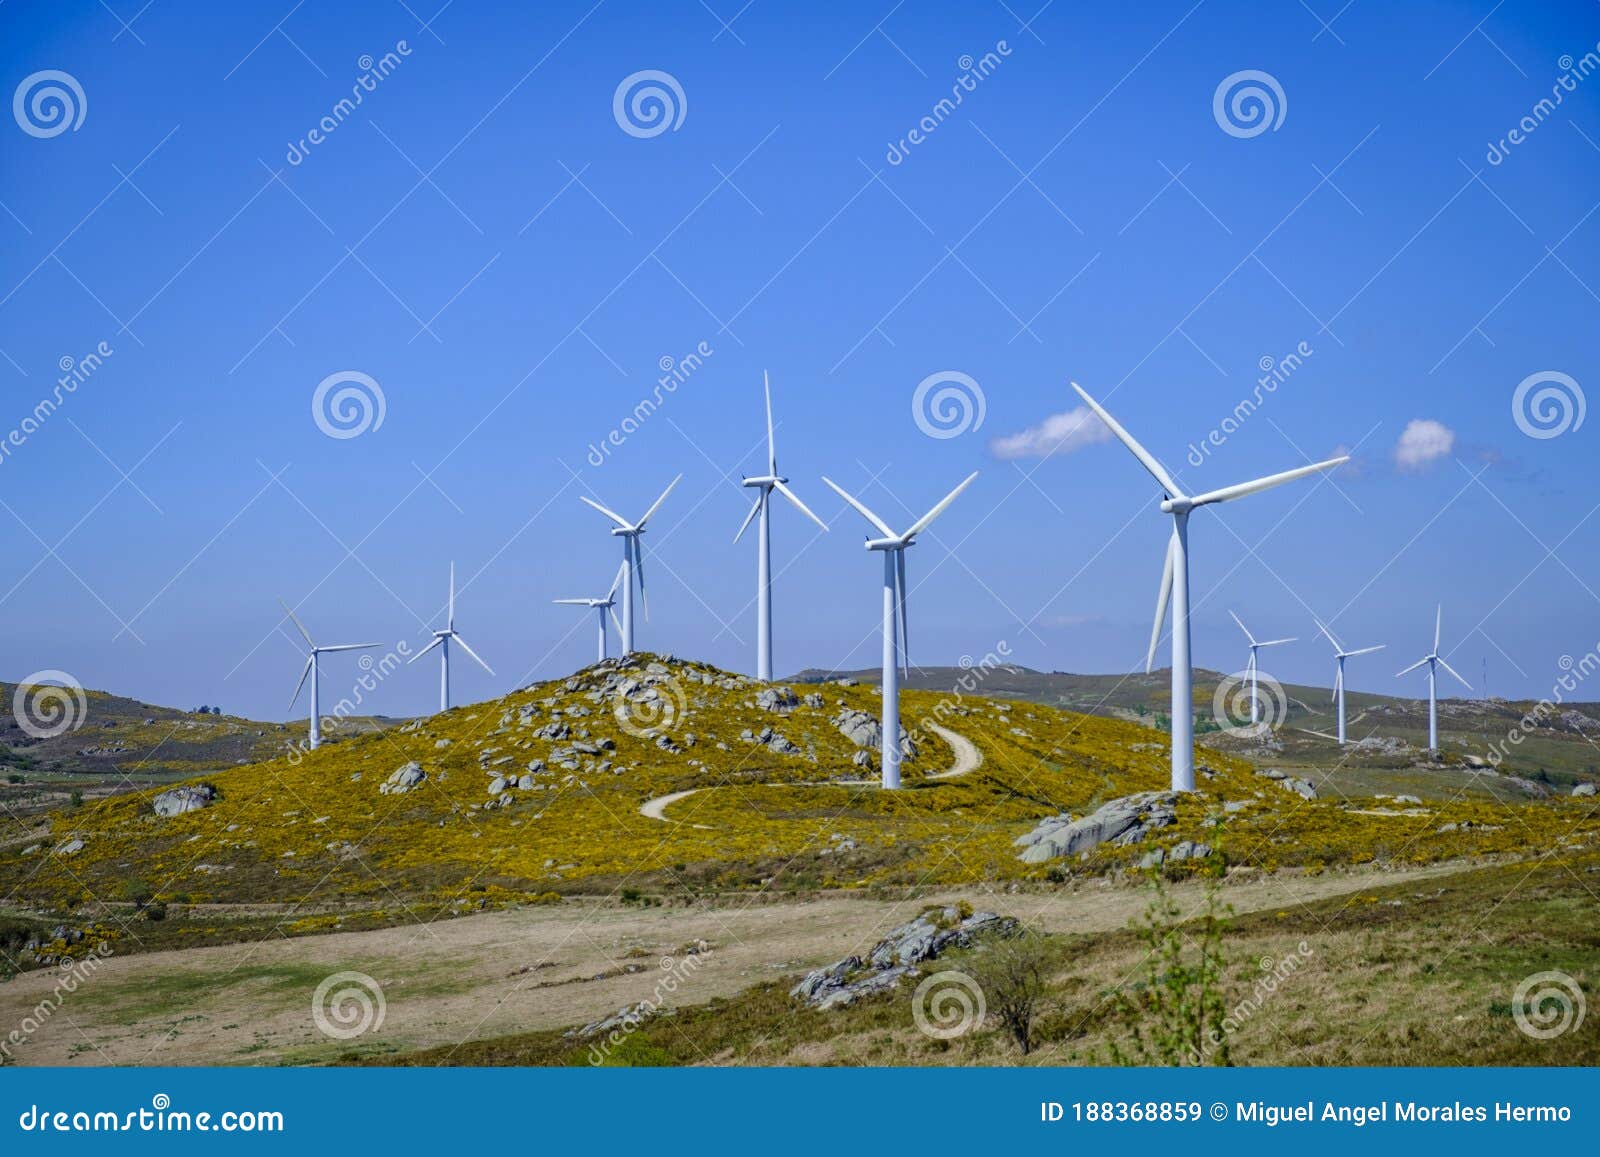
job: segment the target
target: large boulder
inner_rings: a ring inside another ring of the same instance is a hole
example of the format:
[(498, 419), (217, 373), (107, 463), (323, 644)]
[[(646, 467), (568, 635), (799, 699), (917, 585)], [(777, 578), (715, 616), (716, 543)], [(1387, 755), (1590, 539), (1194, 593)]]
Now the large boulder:
[(426, 780), (427, 774), (420, 764), (412, 760), (398, 768), (379, 788), (381, 794), (403, 794), (414, 789)]
[(1596, 785), (1591, 782), (1577, 784), (1573, 789), (1571, 794), (1575, 797), (1591, 797), (1596, 796), (1597, 790)]
[(799, 699), (790, 687), (784, 686), (764, 688), (756, 697), (756, 707), (770, 712), (787, 713), (799, 705)]
[(1015, 919), (984, 911), (963, 917), (957, 908), (948, 907), (923, 913), (918, 918), (889, 932), (864, 959), (854, 955), (808, 974), (791, 991), (791, 996), (817, 1009), (843, 1007), (863, 997), (895, 988), (903, 977), (920, 975), (915, 965), (934, 958), (953, 947), (970, 947), (978, 938), (991, 936), (1008, 937), (1017, 935), (1020, 926)]
[(169, 818), (189, 812), (200, 810), (210, 805), (218, 796), (217, 790), (209, 784), (183, 785), (161, 792), (152, 801), (153, 809), (158, 816)]
[(1106, 843), (1123, 846), (1139, 842), (1150, 832), (1169, 826), (1176, 821), (1176, 794), (1171, 792), (1145, 792), (1111, 801), (1089, 815), (1079, 819), (1066, 815), (1045, 819), (1033, 830), (1014, 842), (1025, 850), (1018, 857), (1025, 863), (1039, 863), (1087, 851)]
[[(836, 728), (858, 748), (875, 749), (881, 747), (883, 734), (880, 719), (865, 712), (844, 708), (831, 720)], [(916, 748), (902, 725), (900, 739), (902, 755), (906, 758), (915, 758)]]

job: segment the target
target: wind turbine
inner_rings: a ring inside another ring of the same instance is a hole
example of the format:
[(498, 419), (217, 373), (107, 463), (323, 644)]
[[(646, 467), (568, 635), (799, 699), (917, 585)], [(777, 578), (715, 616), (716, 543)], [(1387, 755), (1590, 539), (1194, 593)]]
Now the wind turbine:
[(1317, 626), (1335, 648), (1337, 669), (1333, 693), (1333, 698), (1337, 706), (1337, 731), (1339, 744), (1344, 745), (1346, 741), (1346, 715), (1344, 670), (1346, 658), (1375, 652), (1387, 646), (1382, 644), (1347, 652), (1341, 643), (1319, 619)]
[(644, 532), (647, 523), (659, 509), (681, 478), (680, 473), (641, 518), (631, 523), (620, 515), (586, 496), (580, 496), (580, 500), (616, 523), (609, 533), (624, 540), (622, 568), (622, 613), (619, 628), (621, 636), (621, 650), (624, 657), (634, 651), (634, 588), (636, 583), (647, 622), (649, 614), (642, 563), (642, 551), (639, 538)]
[(1251, 686), (1251, 724), (1259, 723), (1259, 702), (1257, 686), (1258, 674), (1258, 651), (1263, 648), (1295, 642), (1296, 638), (1284, 638), (1257, 642), (1236, 614), (1230, 610), (1230, 615), (1246, 636), (1249, 643), (1249, 656), (1247, 668)]
[(291, 710), (297, 701), (309, 674), (311, 682), (310, 700), (309, 745), (312, 750), (319, 748), (321, 741), (320, 699), (319, 694), (319, 658), (321, 654), (377, 648), (378, 643), (317, 646), (304, 626), (289, 607), (280, 598), (280, 604), (308, 644), (309, 653), (289, 706)]
[(1343, 456), (1193, 496), (1184, 494), (1161, 463), (1141, 445), (1079, 385), (1071, 383), (1077, 393), (1156, 480), (1164, 492), (1159, 509), (1173, 517), (1173, 529), (1167, 550), (1147, 659), (1147, 673), (1152, 665), (1170, 600), (1173, 610), (1172, 655), (1171, 766), (1173, 791), (1189, 792), (1194, 790), (1192, 674), (1190, 640), (1190, 609), (1188, 559), (1188, 516), (1198, 507), (1244, 497), (1347, 461)]
[[(608, 642), (607, 615), (615, 621), (616, 592), (623, 579), (624, 568), (620, 568), (607, 595), (603, 598), (561, 599), (552, 600), (555, 604), (585, 607), (597, 611), (597, 662), (603, 662), (607, 659)], [(618, 622), (619, 630), (622, 625)]]
[(866, 540), (865, 549), (884, 553), (883, 608), (882, 716), (881, 772), (883, 789), (897, 789), (900, 785), (899, 677), (902, 665), (909, 676), (909, 659), (905, 551), (914, 544), (917, 536), (928, 528), (978, 476), (975, 471), (904, 533), (899, 535), (862, 503), (825, 476), (822, 480), (871, 524), (884, 537)]
[(451, 641), (458, 643), (465, 652), (492, 676), (494, 672), (484, 660), (476, 654), (454, 628), (455, 591), (454, 580), (454, 566), (452, 561), (450, 565), (449, 592), (446, 629), (433, 631), (433, 641), (409, 660), (408, 664), (416, 661), (438, 646), (441, 650), (440, 697), (440, 712), (450, 710), (449, 674), (450, 646)]
[(758, 632), (757, 678), (765, 683), (773, 680), (772, 650), (772, 598), (770, 499), (774, 490), (782, 494), (788, 501), (825, 531), (830, 528), (811, 511), (787, 485), (788, 479), (778, 474), (769, 379), (764, 371), (763, 379), (766, 398), (768, 469), (766, 475), (744, 478), (742, 486), (758, 490), (756, 501), (734, 538), (737, 544), (753, 520), (759, 519), (758, 552)]
[(1437, 753), (1439, 749), (1437, 730), (1436, 668), (1440, 665), (1470, 691), (1472, 686), (1439, 655), (1440, 637), (1442, 622), (1442, 604), (1436, 611), (1436, 628), (1432, 651), (1422, 659), (1398, 673), (1396, 677), (1400, 678), (1426, 664), (1429, 668), (1428, 677), (1429, 703), (1429, 750)]

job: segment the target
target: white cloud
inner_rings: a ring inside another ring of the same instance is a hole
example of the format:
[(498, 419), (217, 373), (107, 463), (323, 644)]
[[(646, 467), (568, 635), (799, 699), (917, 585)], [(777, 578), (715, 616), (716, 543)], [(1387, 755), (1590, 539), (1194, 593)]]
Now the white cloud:
[(1018, 433), (991, 439), (990, 450), (998, 459), (1007, 460), (1047, 456), (1056, 453), (1069, 453), (1089, 445), (1110, 440), (1111, 432), (1088, 407), (1079, 407), (1066, 412), (1049, 416), (1041, 422)]
[(1447, 455), (1453, 450), (1456, 439), (1455, 432), (1440, 422), (1430, 419), (1414, 419), (1407, 424), (1394, 448), (1394, 456), (1397, 466), (1403, 470), (1417, 470), (1438, 458)]

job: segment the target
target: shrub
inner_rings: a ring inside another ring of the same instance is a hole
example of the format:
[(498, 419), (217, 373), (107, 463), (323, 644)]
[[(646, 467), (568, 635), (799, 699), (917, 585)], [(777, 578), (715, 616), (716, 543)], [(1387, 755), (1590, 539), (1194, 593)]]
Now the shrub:
[(1051, 954), (1044, 937), (1029, 933), (1015, 938), (991, 941), (974, 958), (972, 972), (984, 995), (989, 1010), (1007, 1030), (1024, 1056), (1030, 1054), (1033, 1021), (1040, 1011), (1048, 990), (1048, 973)]

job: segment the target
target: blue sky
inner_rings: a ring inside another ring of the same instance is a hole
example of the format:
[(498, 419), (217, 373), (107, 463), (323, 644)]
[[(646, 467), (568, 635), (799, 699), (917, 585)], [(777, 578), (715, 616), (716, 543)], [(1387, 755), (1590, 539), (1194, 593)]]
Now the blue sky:
[[(458, 626), (499, 676), (457, 665), (458, 700), (486, 697), (589, 661), (590, 621), (549, 599), (604, 592), (618, 548), (580, 493), (638, 514), (680, 470), (686, 477), (648, 534), (652, 616), (640, 644), (747, 670), (754, 665), (753, 542), (730, 545), (746, 507), (738, 472), (759, 469), (761, 371), (773, 374), (781, 466), (834, 532), (776, 511), (778, 669), (875, 663), (879, 569), (861, 548), (862, 523), (819, 483), (825, 472), (896, 521), (909, 522), (972, 469), (983, 476), (911, 553), (913, 659), (946, 664), (1007, 645), (1017, 661), (1049, 670), (1124, 671), (1141, 664), (1167, 526), (1148, 478), (1118, 445), (1074, 437), (1043, 458), (995, 452), (1074, 404), (1068, 381), (1082, 382), (1195, 489), (1209, 489), (1356, 447), (1351, 469), (1194, 516), (1195, 659), (1231, 671), (1245, 658), (1230, 607), (1258, 633), (1306, 639), (1269, 656), (1279, 678), (1327, 683), (1332, 665), (1310, 615), (1333, 616), (1348, 645), (1388, 642), (1389, 653), (1351, 665), (1352, 687), (1397, 692), (1393, 672), (1425, 652), (1437, 600), (1453, 665), (1497, 693), (1539, 695), (1598, 639), (1592, 488), (1577, 486), (1596, 428), (1530, 438), (1513, 419), (1512, 395), (1531, 374), (1600, 382), (1593, 335), (1600, 318), (1600, 75), (1574, 81), (1558, 107), (1533, 111), (1600, 41), (1595, 3), (1242, 4), (784, 3), (321, 4), (11, 3), (0, 6), (0, 60), (11, 91), (44, 69), (69, 73), (84, 94), (76, 129), (8, 121), (0, 132), (0, 439), (54, 392), (60, 362), (108, 346), (102, 365), (0, 458), (0, 584), (4, 679), (47, 668), (150, 701), (282, 718), (300, 661), (275, 600), (286, 598), (323, 640), (421, 644), (441, 617), (448, 560), (462, 577)], [(352, 438), (327, 437), (312, 416), (317, 384), (344, 370), (367, 375), (383, 393), (383, 422)], [(918, 383), (943, 371), (967, 375), (983, 398), (983, 423), (949, 438), (924, 434), (911, 408)], [(676, 129), (625, 131), (612, 106), (619, 83), (643, 69), (669, 73), (683, 94)], [(1226, 131), (1212, 100), (1224, 79), (1247, 69), (1269, 74), (1282, 94), (1275, 129)], [(1185, 457), (1255, 389), (1262, 362), (1305, 348), (1300, 365), (1196, 468)], [(598, 467), (588, 453), (655, 391), (659, 363), (713, 351)], [(431, 662), (388, 680), (370, 706), (393, 714), (428, 710), (437, 693)], [(292, 164), (288, 154), (388, 52), (387, 74)], [(936, 126), (891, 163), (888, 154), (926, 116)], [(1534, 124), (1492, 164), (1487, 153), (1527, 116)], [(356, 669), (333, 658), (325, 684), (338, 692)], [(936, 108), (975, 69), (958, 108)]]

